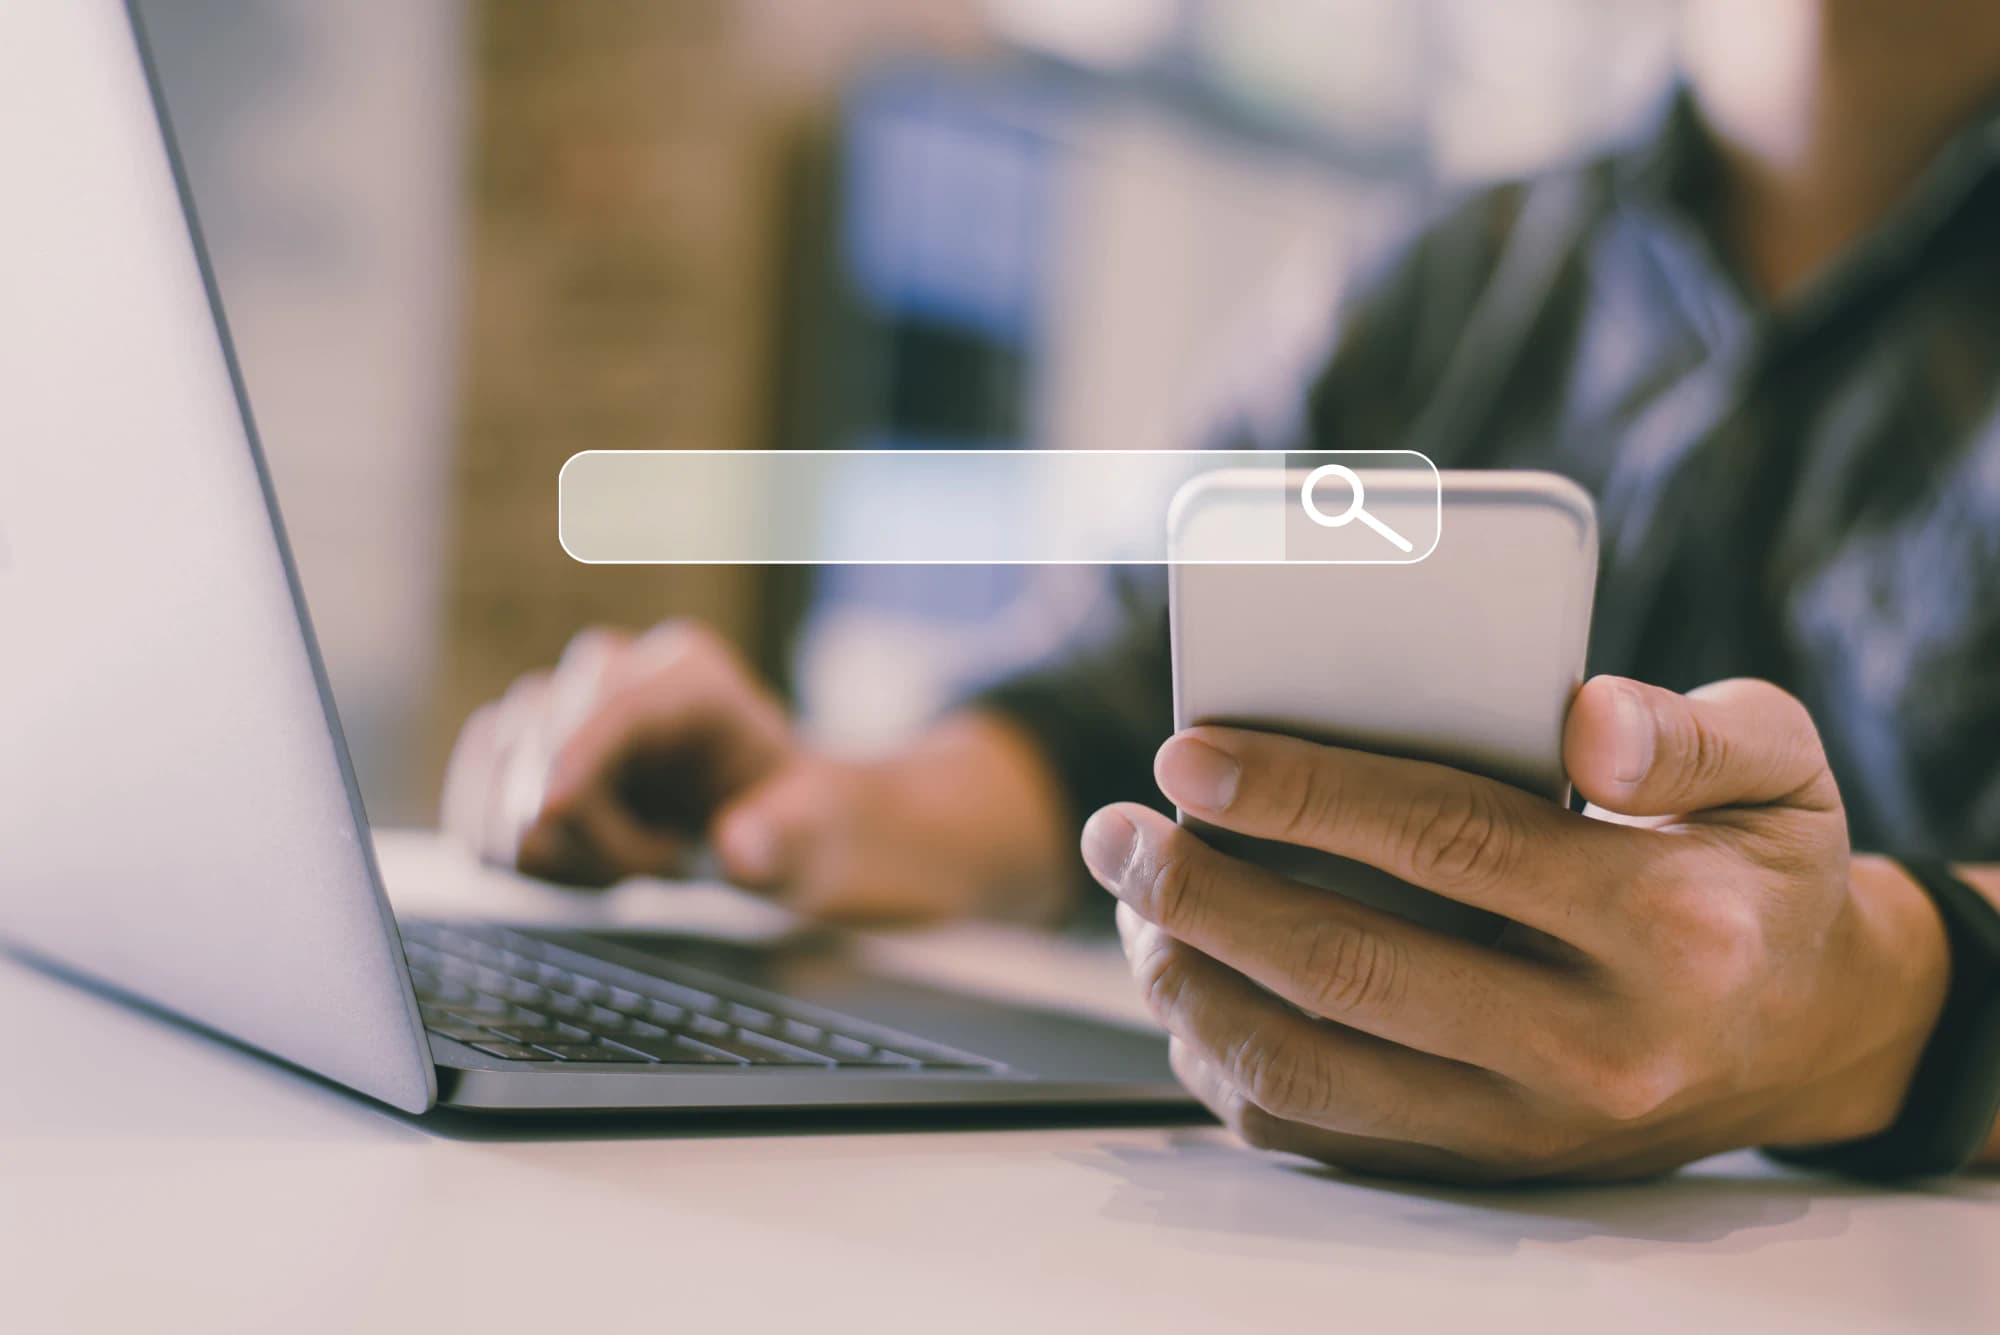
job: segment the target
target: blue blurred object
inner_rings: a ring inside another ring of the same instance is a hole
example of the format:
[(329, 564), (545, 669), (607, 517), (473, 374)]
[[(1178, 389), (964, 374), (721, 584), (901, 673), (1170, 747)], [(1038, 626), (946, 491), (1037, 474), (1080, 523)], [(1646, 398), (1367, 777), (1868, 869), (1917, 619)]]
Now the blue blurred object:
[(1036, 287), (1048, 241), (1052, 171), (1056, 151), (1027, 91), (969, 85), (963, 80), (906, 69), (857, 88), (847, 103), (842, 150), (845, 174), (841, 235), (853, 282), (864, 300), (887, 318), (957, 330), (1002, 344), (1021, 344), (1032, 337), (1037, 315)]
[[(1357, 169), (1329, 143), (1275, 133), (1158, 76), (1112, 77), (1027, 58), (980, 66), (905, 61), (875, 67), (845, 90), (816, 199), (800, 213), (807, 257), (780, 440), (797, 449), (932, 449), (1097, 448), (1173, 444), (1156, 429), (1165, 404), (1189, 391), (1175, 380), (1219, 313), (1255, 295), (1244, 286), (1273, 265), (1271, 223), (1217, 228), (1216, 214), (1269, 220), (1311, 192), (1300, 179), (1326, 184)], [(793, 671), (803, 714), (839, 734), (886, 740), (974, 687), (1050, 655), (1083, 635), (1110, 595), (1101, 570), (835, 568), (817, 574)], [(1074, 412), (1081, 385), (1093, 409), (1084, 422)], [(1116, 385), (1075, 361), (1106, 362)]]

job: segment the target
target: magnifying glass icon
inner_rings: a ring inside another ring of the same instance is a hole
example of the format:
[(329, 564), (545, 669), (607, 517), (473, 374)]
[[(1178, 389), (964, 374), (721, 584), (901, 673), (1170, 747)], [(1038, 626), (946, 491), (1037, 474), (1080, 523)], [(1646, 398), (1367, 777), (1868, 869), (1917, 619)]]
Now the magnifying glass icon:
[[(1306, 479), (1301, 492), (1301, 502), (1307, 516), (1318, 526), (1333, 529), (1345, 528), (1358, 520), (1406, 554), (1414, 553), (1414, 545), (1366, 509), (1366, 493), (1362, 479), (1353, 469), (1339, 464), (1328, 464), (1313, 471)], [(1317, 506), (1314, 495), (1317, 485), (1330, 478), (1337, 478), (1349, 487), (1352, 493), (1352, 502), (1344, 512), (1331, 516)]]

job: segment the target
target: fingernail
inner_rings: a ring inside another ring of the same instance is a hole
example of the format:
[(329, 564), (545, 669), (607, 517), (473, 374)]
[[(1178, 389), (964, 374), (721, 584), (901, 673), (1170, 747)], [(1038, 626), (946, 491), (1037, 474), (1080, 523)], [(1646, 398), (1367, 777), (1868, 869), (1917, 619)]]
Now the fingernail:
[(1108, 887), (1114, 886), (1120, 881), (1137, 845), (1138, 833), (1135, 826), (1123, 815), (1111, 809), (1103, 809), (1094, 814), (1087, 823), (1082, 834), (1081, 849), (1086, 865), (1097, 879)]
[(1211, 746), (1188, 737), (1178, 737), (1169, 741), (1157, 755), (1155, 777), (1165, 795), (1182, 808), (1220, 813), (1235, 800), (1242, 768), (1234, 758)]
[(739, 814), (728, 818), (715, 833), (716, 849), (730, 875), (743, 881), (764, 882), (775, 879), (779, 872), (780, 852), (776, 832), (767, 821), (755, 815)]
[(1614, 751), (1614, 767), (1616, 780), (1623, 784), (1636, 784), (1646, 777), (1655, 761), (1656, 729), (1652, 712), (1637, 688), (1628, 684), (1618, 687), (1615, 711), (1617, 736)]

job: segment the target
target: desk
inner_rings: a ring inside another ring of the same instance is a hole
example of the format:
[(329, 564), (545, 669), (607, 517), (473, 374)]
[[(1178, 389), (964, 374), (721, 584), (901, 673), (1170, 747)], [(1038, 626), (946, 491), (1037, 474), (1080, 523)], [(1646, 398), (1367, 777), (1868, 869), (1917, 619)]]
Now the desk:
[[(1233, 1330), (1698, 1331), (2000, 1329), (2000, 1182), (1970, 1181), (1909, 1193), (1881, 1192), (1785, 1174), (1739, 1154), (1647, 1187), (1476, 1193), (1365, 1184), (1239, 1148), (1213, 1128), (727, 1133), (473, 1133), (405, 1118), (231, 1047), (157, 1021), (0, 957), (0, 1008), (10, 1037), (0, 1095), (0, 1329), (34, 1335), (58, 1331), (700, 1331), (706, 1329), (1216, 1331)], [(718, 890), (679, 895), (644, 886), (595, 902), (479, 872), (424, 837), (385, 835), (382, 854), (400, 906), (436, 911), (483, 901), (515, 916), (697, 920), (753, 931), (758, 914)], [(989, 929), (957, 929), (882, 946), (889, 957), (971, 985), (1017, 991), (1024, 976), (1078, 1003), (1131, 1012), (1120, 962), (1108, 952)]]

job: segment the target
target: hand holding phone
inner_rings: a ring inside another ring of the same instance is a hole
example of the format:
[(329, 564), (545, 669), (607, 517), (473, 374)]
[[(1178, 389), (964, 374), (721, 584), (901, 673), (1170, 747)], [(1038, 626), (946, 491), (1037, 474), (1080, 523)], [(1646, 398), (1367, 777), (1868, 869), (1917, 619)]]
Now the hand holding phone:
[[(1351, 509), (1396, 534), (1437, 533), (1430, 555), (1412, 564), (1175, 565), (1171, 576), (1176, 729), (1210, 725), (1274, 732), (1380, 754), (1433, 761), (1503, 781), (1560, 803), (1569, 800), (1561, 747), (1565, 715), (1584, 673), (1598, 556), (1597, 526), (1590, 497), (1565, 479), (1542, 473), (1361, 472), (1366, 498)], [(1456, 935), (1491, 941), (1505, 924), (1494, 915), (1429, 893), (1363, 864), (1189, 823), (1207, 840), (1234, 856)], [(1238, 522), (1250, 511), (1269, 515), (1269, 477), (1224, 472), (1195, 482), (1175, 509), (1176, 542), (1199, 547), (1202, 527)], [(1303, 470), (1289, 480), (1306, 518), (1303, 541), (1345, 516), (1337, 478), (1316, 493)]]

